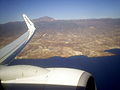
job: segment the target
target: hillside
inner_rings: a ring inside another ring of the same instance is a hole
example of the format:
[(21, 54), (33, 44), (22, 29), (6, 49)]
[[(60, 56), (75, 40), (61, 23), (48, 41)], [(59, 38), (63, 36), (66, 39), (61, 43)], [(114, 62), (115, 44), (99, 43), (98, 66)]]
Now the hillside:
[[(56, 20), (52, 18), (48, 17), (41, 17), (43, 18), (34, 19), (33, 22), (34, 22), (37, 29), (36, 28), (36, 32), (33, 38), (30, 42), (24, 49), (20, 55), (16, 57), (21, 59), (24, 58), (47, 58), (56, 56), (67, 57), (79, 55), (84, 55), (89, 57), (108, 56), (113, 55), (112, 53), (104, 52), (104, 51), (109, 49), (120, 48), (120, 19), (90, 19), (70, 20)], [(26, 29), (26, 27), (24, 24), (24, 22), (14, 22), (9, 23), (0, 25), (0, 31), (1, 33), (0, 38), (1, 44), (0, 42), (1, 47), (12, 40), (24, 33)], [(11, 38), (10, 40), (8, 39)]]

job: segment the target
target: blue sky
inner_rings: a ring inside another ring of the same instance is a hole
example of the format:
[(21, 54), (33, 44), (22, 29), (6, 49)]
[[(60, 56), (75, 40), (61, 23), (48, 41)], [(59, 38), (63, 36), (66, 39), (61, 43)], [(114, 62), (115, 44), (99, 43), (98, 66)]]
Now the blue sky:
[(48, 16), (52, 17), (56, 19), (73, 19), (90, 18), (120, 18), (120, 0), (0, 0), (0, 23), (5, 23), (11, 21), (17, 21), (22, 20), (21, 14), (22, 15), (24, 13), (28, 15), (31, 19), (40, 17), (44, 16)]

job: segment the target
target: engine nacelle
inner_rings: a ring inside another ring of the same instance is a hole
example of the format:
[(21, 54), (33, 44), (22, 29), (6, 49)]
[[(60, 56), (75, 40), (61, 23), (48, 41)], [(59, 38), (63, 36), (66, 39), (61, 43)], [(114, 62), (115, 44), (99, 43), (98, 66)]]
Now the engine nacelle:
[(43, 90), (96, 90), (96, 87), (94, 79), (91, 74), (82, 70), (66, 68), (43, 68), (34, 66), (26, 65), (17, 65), (15, 66), (1, 66), (4, 67), (0, 69), (1, 74), (0, 72), (1, 86), (6, 90), (12, 90), (10, 89), (19, 90), (27, 90), (25, 89), (34, 90), (38, 90), (36, 89)]

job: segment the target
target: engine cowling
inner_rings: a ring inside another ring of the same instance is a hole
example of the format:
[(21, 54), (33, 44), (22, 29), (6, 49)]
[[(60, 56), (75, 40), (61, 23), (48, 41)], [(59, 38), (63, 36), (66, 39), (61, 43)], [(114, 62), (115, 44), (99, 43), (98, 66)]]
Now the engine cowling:
[[(48, 77), (48, 84), (54, 85), (58, 86), (57, 90), (64, 90), (62, 89), (67, 90), (96, 90), (96, 87), (94, 79), (91, 74), (82, 70), (75, 69), (65, 68), (48, 68), (50, 69), (47, 69), (51, 71)], [(52, 86), (52, 88), (48, 87), (47, 86), (47, 90), (54, 90)]]
[(38, 90), (36, 89), (45, 90), (96, 90), (96, 87), (94, 79), (91, 74), (82, 70), (66, 68), (43, 68), (34, 66), (26, 65), (17, 65), (15, 66), (2, 66), (4, 67), (0, 69), (1, 74), (0, 72), (1, 85), (4, 89), (11, 90), (13, 88), (15, 90), (21, 89), (24, 90), (28, 89), (31, 90)]

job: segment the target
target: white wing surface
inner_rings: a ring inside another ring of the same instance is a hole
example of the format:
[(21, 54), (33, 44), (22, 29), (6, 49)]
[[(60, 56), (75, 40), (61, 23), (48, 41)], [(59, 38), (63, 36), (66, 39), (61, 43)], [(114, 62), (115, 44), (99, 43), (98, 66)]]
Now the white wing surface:
[(11, 43), (4, 47), (5, 48), (0, 49), (0, 64), (7, 64), (20, 52), (30, 39), (33, 35), (35, 31), (35, 29), (34, 25), (30, 20), (24, 13), (23, 16), (23, 17), (27, 25), (28, 29), (29, 30), (20, 37)]

